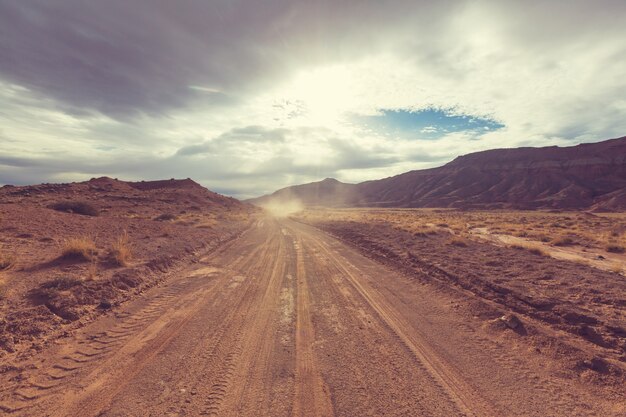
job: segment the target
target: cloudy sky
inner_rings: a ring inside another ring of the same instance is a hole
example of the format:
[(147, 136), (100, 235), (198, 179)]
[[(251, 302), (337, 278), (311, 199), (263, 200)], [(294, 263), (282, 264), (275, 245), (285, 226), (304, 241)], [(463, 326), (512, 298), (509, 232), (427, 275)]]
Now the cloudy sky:
[(251, 0), (0, 0), (0, 185), (83, 180), (104, 175), (123, 179), (192, 178), (215, 191), (246, 198), (288, 185), (333, 177), (349, 182), (385, 177), (410, 170), (440, 165), (463, 153), (498, 147), (568, 145), (626, 136), (626, 3), (622, 0), (517, 1)]

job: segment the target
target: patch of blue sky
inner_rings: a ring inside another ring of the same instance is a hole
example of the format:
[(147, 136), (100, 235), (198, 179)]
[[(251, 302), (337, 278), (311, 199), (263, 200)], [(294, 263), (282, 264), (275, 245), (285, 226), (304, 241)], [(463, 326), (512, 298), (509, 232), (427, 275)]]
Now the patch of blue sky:
[(424, 139), (438, 139), (450, 133), (457, 132), (472, 132), (478, 136), (487, 132), (502, 129), (504, 125), (492, 119), (470, 115), (456, 114), (449, 111), (438, 109), (429, 109), (416, 111), (383, 109), (379, 115), (359, 117), (358, 122), (366, 128), (394, 135), (409, 135)]

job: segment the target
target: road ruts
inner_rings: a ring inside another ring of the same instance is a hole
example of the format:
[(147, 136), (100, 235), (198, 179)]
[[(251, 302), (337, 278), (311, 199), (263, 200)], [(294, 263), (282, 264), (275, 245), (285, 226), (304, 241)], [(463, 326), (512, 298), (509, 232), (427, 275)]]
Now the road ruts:
[(443, 387), (449, 399), (456, 403), (458, 415), (473, 416), (496, 416), (497, 412), (454, 370), (447, 366), (425, 342), (425, 338), (416, 329), (412, 328), (384, 298), (373, 289), (366, 286), (350, 268), (320, 240), (310, 237), (310, 241), (330, 260), (333, 267), (342, 274), (346, 284), (352, 287), (347, 291), (354, 291), (367, 303), (366, 307), (372, 310), (388, 328), (391, 333), (391, 338), (409, 349), (418, 361), (420, 366), (427, 370), (432, 377), (438, 387)]
[(311, 318), (310, 294), (307, 281), (307, 274), (304, 263), (302, 247), (302, 243), (299, 238), (295, 243), (296, 252), (297, 272), (296, 277), (297, 293), (296, 348), (296, 363), (295, 396), (293, 411), (293, 415), (297, 417), (330, 417), (334, 415), (333, 408), (328, 390), (318, 371), (315, 356), (313, 350), (313, 345), (315, 341), (315, 334)]
[(604, 416), (619, 415), (625, 408), (609, 407), (574, 382), (556, 378), (540, 364), (514, 352), (480, 331), (480, 325), (456, 315), (450, 308), (450, 295), (424, 283), (419, 284), (365, 257), (318, 230), (287, 219), (261, 217), (244, 233), (163, 284), (113, 312), (21, 364), (21, 373), (0, 378), (0, 414), (15, 416), (85, 417), (194, 416), (350, 417), (355, 416)]

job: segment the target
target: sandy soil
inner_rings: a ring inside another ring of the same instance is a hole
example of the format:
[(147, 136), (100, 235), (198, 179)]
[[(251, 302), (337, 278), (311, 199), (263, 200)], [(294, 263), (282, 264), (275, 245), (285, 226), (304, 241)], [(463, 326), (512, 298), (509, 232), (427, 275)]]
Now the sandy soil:
[[(101, 177), (88, 182), (0, 188), (0, 259), (10, 259), (8, 267), (0, 269), (0, 360), (4, 364), (17, 357), (35, 355), (57, 337), (65, 335), (157, 284), (206, 253), (238, 235), (246, 226), (247, 219), (255, 210), (232, 199), (211, 192), (190, 180), (129, 183)], [(62, 256), (70, 239), (82, 239), (94, 244), (88, 258)], [(61, 202), (81, 203), (94, 211), (88, 215), (56, 210), (50, 207)], [(114, 261), (112, 251), (120, 236), (127, 236), (125, 247), (130, 254), (122, 265)]]
[(618, 371), (587, 367), (576, 374), (564, 366), (549, 347), (533, 345), (531, 341), (549, 340), (542, 321), (522, 315), (517, 326), (514, 320), (491, 322), (487, 315), (502, 313), (503, 306), (455, 285), (435, 279), (429, 271), (409, 273), (392, 259), (383, 260), (354, 240), (348, 246), (345, 233), (339, 240), (316, 228), (289, 219), (259, 218), (245, 233), (183, 269), (169, 279), (49, 347), (36, 356), (15, 361), (2, 375), (0, 406), (5, 413), (28, 416), (186, 416), (209, 415), (240, 416), (461, 416), (614, 416), (626, 414), (622, 386), (613, 385)]

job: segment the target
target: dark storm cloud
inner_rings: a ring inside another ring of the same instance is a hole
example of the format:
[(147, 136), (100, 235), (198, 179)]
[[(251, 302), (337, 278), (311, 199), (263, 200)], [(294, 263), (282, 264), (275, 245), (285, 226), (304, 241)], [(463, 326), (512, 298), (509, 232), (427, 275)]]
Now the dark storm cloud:
[(266, 83), (289, 70), (290, 66), (303, 60), (318, 61), (365, 52), (373, 36), (361, 30), (373, 21), (383, 22), (382, 18), (391, 14), (399, 18), (408, 10), (399, 3), (393, 9), (373, 2), (295, 2), (279, 0), (264, 1), (257, 4), (233, 0), (204, 1), (194, 0), (121, 1), (45, 0), (22, 1), (0, 0), (0, 77), (54, 98), (74, 112), (97, 110), (116, 118), (126, 119), (140, 112), (157, 115), (197, 100), (218, 106), (235, 102), (237, 96), (248, 88)]
[[(180, 106), (200, 93), (188, 87), (188, 83), (197, 82), (200, 74), (219, 83), (224, 81), (223, 74), (210, 58), (197, 49), (202, 40), (202, 32), (197, 39), (185, 31), (193, 26), (193, 12), (184, 13), (185, 8), (172, 8), (173, 2), (98, 2), (45, 0), (25, 3), (6, 1), (0, 2), (0, 72), (4, 78), (50, 96), (75, 109), (95, 109), (115, 117), (126, 117), (135, 112), (155, 113), (165, 109)], [(207, 3), (198, 3), (202, 14), (210, 21), (213, 15)], [(228, 62), (228, 57), (220, 56), (221, 62)]]

